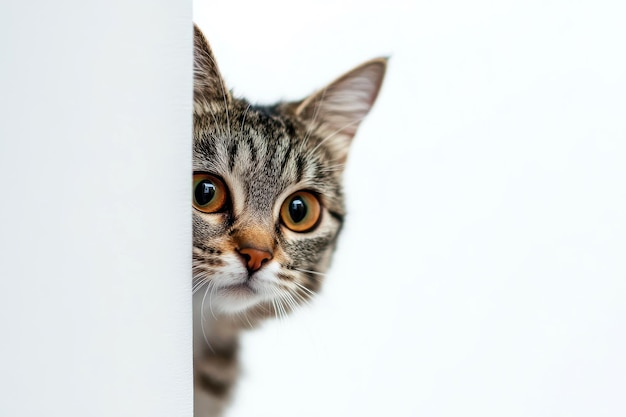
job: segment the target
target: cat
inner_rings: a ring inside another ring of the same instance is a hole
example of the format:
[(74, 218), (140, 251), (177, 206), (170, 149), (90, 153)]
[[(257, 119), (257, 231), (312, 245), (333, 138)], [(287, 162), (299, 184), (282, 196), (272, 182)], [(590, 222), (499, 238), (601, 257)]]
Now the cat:
[(208, 43), (198, 27), (194, 24), (193, 181), (193, 255), (194, 359), (194, 417), (219, 417), (228, 403), (238, 372), (238, 335), (242, 329), (257, 326), (263, 319), (285, 315), (318, 292), (331, 258), (345, 215), (341, 178), (351, 141), (360, 123), (370, 110), (380, 90), (387, 64), (387, 58), (373, 59), (351, 70), (321, 90), (298, 102), (283, 102), (269, 106), (256, 105), (234, 96), (226, 87)]

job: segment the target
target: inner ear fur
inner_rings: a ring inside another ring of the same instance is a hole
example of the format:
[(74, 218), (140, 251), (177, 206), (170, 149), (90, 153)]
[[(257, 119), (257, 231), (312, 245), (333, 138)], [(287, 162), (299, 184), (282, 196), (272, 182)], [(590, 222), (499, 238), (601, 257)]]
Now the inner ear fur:
[(366, 62), (349, 71), (325, 87), (305, 99), (296, 106), (295, 114), (317, 134), (332, 151), (338, 161), (343, 162), (347, 157), (349, 146), (360, 124), (371, 109), (380, 91), (386, 70), (388, 58), (380, 57)]

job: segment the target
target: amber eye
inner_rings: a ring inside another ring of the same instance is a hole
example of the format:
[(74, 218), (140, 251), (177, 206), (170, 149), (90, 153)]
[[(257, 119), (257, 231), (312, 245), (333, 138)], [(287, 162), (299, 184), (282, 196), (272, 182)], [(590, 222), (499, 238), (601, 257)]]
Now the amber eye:
[(222, 181), (212, 175), (203, 173), (195, 173), (193, 176), (193, 206), (200, 211), (207, 213), (214, 213), (220, 211), (225, 205), (227, 198), (227, 193), (226, 188)]
[(282, 205), (280, 213), (282, 221), (286, 227), (295, 232), (307, 232), (313, 229), (319, 222), (321, 211), (321, 206), (317, 197), (311, 193), (306, 191), (301, 191), (293, 194), (286, 199)]

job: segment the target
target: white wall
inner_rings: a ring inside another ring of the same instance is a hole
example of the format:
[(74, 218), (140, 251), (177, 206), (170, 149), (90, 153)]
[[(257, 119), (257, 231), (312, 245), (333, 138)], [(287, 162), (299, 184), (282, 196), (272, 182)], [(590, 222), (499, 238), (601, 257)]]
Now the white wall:
[(626, 7), (621, 1), (369, 1), (353, 0), (298, 3), (286, 0), (214, 2), (195, 0), (194, 18), (206, 32), (227, 81), (238, 93), (263, 102), (304, 96), (358, 63), (373, 56), (391, 54), (390, 70), (378, 104), (356, 138), (346, 177), (350, 216), (325, 291), (315, 305), (283, 323), (270, 323), (245, 339), (245, 372), (231, 416), (451, 416), (626, 416), (626, 215), (626, 56), (624, 50)]
[(108, 416), (191, 417), (190, 203), (189, 198), (191, 127), (191, 5), (172, 0), (109, 0), (105, 2), (9, 0), (0, 4), (0, 417), (53, 416), (65, 417)]

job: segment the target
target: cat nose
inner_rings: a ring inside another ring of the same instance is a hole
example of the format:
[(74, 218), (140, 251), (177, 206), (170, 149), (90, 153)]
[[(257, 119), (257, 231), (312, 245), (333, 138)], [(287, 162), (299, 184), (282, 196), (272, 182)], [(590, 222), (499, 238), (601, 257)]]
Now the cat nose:
[(246, 265), (249, 272), (255, 272), (261, 268), (265, 264), (273, 258), (272, 252), (268, 251), (259, 249), (251, 247), (245, 247), (237, 250)]

